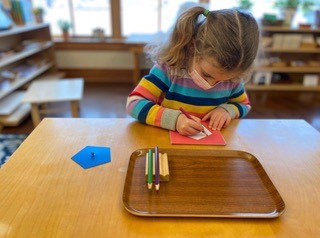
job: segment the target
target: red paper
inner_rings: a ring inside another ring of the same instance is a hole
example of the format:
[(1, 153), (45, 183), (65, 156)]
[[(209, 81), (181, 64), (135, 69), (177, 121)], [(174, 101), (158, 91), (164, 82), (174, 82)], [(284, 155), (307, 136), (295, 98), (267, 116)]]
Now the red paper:
[(169, 132), (170, 138), (170, 143), (173, 144), (181, 144), (200, 145), (226, 145), (226, 142), (223, 136), (220, 131), (216, 130), (211, 130), (205, 125), (206, 127), (212, 134), (203, 138), (198, 140), (191, 138), (187, 136), (184, 136), (180, 134), (176, 131), (171, 131)]

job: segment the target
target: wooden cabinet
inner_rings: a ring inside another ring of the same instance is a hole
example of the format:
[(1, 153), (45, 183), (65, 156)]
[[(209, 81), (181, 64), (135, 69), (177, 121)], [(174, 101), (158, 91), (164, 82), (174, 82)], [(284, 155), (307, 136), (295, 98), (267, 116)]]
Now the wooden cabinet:
[(53, 72), (55, 71), (55, 64), (53, 44), (50, 32), (49, 24), (31, 24), (33, 25), (21, 26), (17, 26), (9, 30), (4, 31), (0, 31), (0, 125), (5, 126), (17, 126), (30, 112), (30, 106), (27, 104), (22, 104), (21, 101), (24, 95), (24, 91), (22, 90), (28, 83), (37, 78)]
[(281, 27), (262, 27), (261, 48), (261, 53), (258, 57), (250, 83), (246, 84), (248, 89), (261, 90), (283, 90), (316, 91), (320, 91), (320, 82), (316, 83), (320, 76), (320, 49), (319, 45), (320, 37), (320, 29), (293, 29)]

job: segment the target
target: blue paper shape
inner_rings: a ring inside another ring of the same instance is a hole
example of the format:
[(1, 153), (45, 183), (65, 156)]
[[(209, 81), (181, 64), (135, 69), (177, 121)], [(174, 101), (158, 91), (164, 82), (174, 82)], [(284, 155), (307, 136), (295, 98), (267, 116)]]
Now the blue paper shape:
[(87, 146), (86, 146), (81, 150), (79, 152), (72, 156), (72, 159), (82, 167), (86, 169), (93, 167), (110, 162), (111, 161), (111, 157), (110, 148), (108, 147)]

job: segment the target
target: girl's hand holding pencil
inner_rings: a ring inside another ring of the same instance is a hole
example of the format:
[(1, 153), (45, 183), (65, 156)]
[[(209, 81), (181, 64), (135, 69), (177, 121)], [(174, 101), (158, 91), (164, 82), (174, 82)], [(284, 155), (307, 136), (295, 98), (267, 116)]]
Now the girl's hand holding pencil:
[(181, 135), (190, 136), (198, 134), (199, 132), (203, 132), (205, 131), (203, 126), (201, 123), (201, 119), (196, 117), (189, 114), (182, 108), (180, 108), (181, 114), (178, 118), (176, 126), (176, 129)]

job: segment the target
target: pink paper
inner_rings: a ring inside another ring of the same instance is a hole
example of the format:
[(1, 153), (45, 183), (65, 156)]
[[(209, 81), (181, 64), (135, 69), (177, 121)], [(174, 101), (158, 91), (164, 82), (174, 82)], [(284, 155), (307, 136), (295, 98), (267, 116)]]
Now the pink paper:
[(173, 144), (181, 144), (200, 145), (226, 145), (226, 142), (223, 136), (220, 131), (210, 130), (207, 126), (207, 124), (203, 123), (206, 127), (212, 134), (203, 138), (198, 140), (191, 138), (187, 136), (180, 135), (177, 131), (171, 131), (169, 132), (170, 138), (170, 143)]

